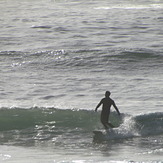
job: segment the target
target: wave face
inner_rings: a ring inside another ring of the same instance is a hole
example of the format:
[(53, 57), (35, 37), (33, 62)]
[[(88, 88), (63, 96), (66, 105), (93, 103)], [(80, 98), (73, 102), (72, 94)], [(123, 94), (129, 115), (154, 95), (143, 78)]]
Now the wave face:
[(137, 125), (139, 129), (141, 135), (145, 136), (152, 135), (163, 134), (163, 113), (161, 112), (156, 112), (158, 113), (153, 113), (141, 115), (135, 117), (135, 121), (137, 122)]
[(66, 110), (51, 108), (45, 109), (47, 108), (40, 108), (34, 107), (36, 108), (24, 109), (17, 108), (11, 109), (5, 109), (5, 108), (0, 110), (0, 129), (1, 131), (12, 130), (19, 130), (29, 128), (33, 128), (39, 125), (43, 126), (47, 126), (55, 128), (63, 128), (63, 129), (67, 128), (71, 129), (76, 128), (80, 128), (87, 129), (91, 128), (96, 125), (98, 121), (97, 116), (94, 116), (94, 114), (92, 111), (80, 110)]
[[(0, 113), (0, 117), (1, 143), (5, 143), (12, 140), (12, 142), (23, 141), (23, 143), (30, 140), (31, 141), (42, 140), (40, 141), (52, 140), (57, 139), (62, 136), (78, 136), (83, 138), (89, 137), (93, 135), (92, 131), (97, 129), (102, 128), (99, 118), (100, 114), (93, 111), (81, 110), (63, 110), (52, 108), (38, 108), (22, 109), (18, 108), (12, 109), (1, 108)], [(123, 114), (119, 117), (114, 111), (111, 115), (110, 120), (117, 128), (109, 130), (109, 134), (105, 133), (100, 138), (95, 135), (95, 139), (102, 139), (106, 140), (115, 139), (123, 139), (135, 137), (140, 137), (158, 135), (163, 135), (163, 113), (160, 112), (145, 114), (134, 116)]]

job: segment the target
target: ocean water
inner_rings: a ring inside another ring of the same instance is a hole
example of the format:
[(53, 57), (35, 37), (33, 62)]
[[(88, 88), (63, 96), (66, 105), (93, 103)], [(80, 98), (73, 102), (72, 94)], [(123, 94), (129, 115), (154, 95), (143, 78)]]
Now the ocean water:
[[(163, 0), (157, 0), (71, 0), (0, 0), (0, 53), (0, 163), (95, 163), (163, 163), (163, 158), (163, 48)], [(116, 103), (121, 113), (120, 118), (112, 107), (110, 121), (118, 128), (110, 129), (106, 132), (100, 122), (100, 107), (97, 113), (94, 110), (99, 101), (103, 98), (106, 90), (111, 90), (111, 97)], [(93, 134), (94, 130), (101, 131), (101, 134)]]

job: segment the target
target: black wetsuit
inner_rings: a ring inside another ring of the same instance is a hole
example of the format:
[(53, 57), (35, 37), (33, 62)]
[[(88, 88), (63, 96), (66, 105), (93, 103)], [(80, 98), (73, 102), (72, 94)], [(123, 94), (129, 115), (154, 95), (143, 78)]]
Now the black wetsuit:
[(102, 107), (101, 117), (101, 121), (103, 125), (107, 128), (106, 126), (110, 124), (108, 122), (109, 118), (111, 105), (115, 104), (114, 103), (114, 101), (110, 98), (103, 98), (100, 103), (104, 105)]

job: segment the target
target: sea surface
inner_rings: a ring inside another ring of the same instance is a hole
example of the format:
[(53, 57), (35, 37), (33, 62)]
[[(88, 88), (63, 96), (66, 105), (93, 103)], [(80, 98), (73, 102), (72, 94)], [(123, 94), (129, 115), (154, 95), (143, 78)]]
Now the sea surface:
[[(0, 163), (163, 163), (163, 0), (0, 0)], [(100, 121), (100, 116), (101, 108), (94, 112), (96, 106), (104, 96), (106, 90), (111, 91), (111, 97), (115, 102), (121, 113), (119, 117), (113, 107), (111, 111), (110, 121), (116, 128), (105, 131)], [(93, 131), (100, 131), (100, 133), (93, 133)]]

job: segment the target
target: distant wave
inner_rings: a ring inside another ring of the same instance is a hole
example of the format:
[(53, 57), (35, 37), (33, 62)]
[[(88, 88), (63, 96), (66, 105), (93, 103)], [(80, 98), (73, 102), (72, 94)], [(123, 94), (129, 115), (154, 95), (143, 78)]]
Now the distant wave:
[(129, 10), (132, 9), (133, 11), (133, 9), (137, 10), (140, 9), (138, 10), (147, 9), (162, 9), (163, 7), (163, 6), (160, 2), (160, 5), (159, 3), (157, 4), (143, 5), (129, 5), (131, 4), (124, 5), (120, 5), (120, 4), (112, 6), (98, 7), (94, 8), (97, 9), (101, 9), (105, 10), (112, 9), (125, 9)]
[(73, 67), (85, 67), (89, 68), (96, 67), (103, 67), (108, 65), (108, 61), (111, 64), (116, 61), (119, 64), (129, 63), (133, 62), (135, 63), (146, 60), (148, 60), (152, 63), (150, 65), (154, 64), (158, 65), (159, 68), (160, 64), (160, 60), (161, 62), (163, 58), (163, 56), (162, 52), (158, 52), (145, 49), (107, 49), (103, 50), (95, 49), (87, 49), (83, 50), (67, 50), (69, 51), (62, 50), (46, 51), (30, 52), (8, 51), (1, 51), (0, 53), (0, 57), (4, 58), (4, 56), (6, 60), (10, 60), (11, 58), (12, 63), (11, 67), (27, 66), (28, 68), (32, 66), (36, 67), (41, 64), (46, 68), (50, 68), (54, 69), (54, 67), (66, 67), (66, 68), (70, 66)]
[(49, 29), (53, 27), (46, 25), (40, 25), (36, 26), (34, 25), (30, 28), (38, 28)]

